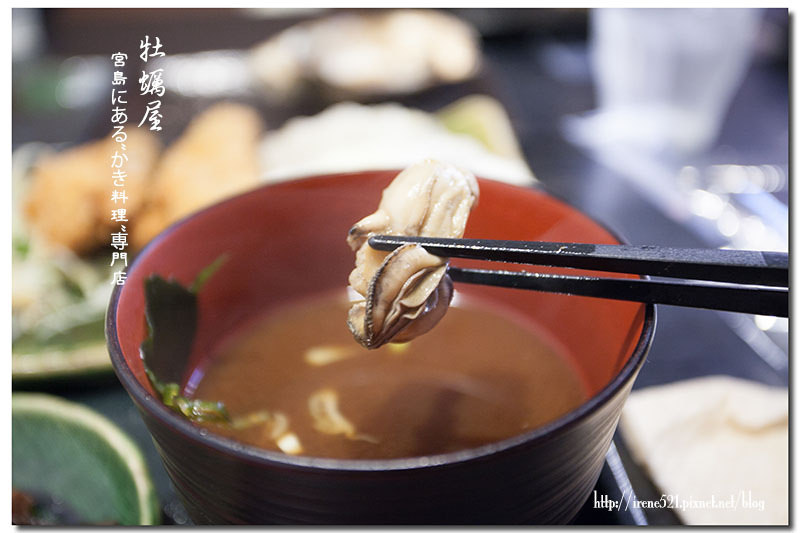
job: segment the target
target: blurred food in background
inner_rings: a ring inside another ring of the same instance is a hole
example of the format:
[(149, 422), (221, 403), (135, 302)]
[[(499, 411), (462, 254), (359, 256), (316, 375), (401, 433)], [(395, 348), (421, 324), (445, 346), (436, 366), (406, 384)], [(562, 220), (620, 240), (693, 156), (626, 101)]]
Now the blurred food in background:
[(81, 258), (65, 250), (57, 251), (32, 241), (15, 247), (12, 255), (13, 273), (12, 296), (12, 373), (14, 381), (52, 378), (91, 374), (110, 370), (110, 361), (106, 348), (103, 328), (105, 313), (111, 292), (108, 264), (105, 259)]
[[(115, 225), (110, 218), (111, 211), (121, 206), (112, 200), (110, 192), (113, 172), (109, 164), (110, 158), (118, 149), (117, 143), (111, 136), (52, 154), (44, 155), (37, 160), (29, 177), (30, 185), (25, 201), (25, 214), (32, 231), (52, 245), (65, 247), (76, 253), (91, 251), (106, 241)], [(124, 204), (127, 216), (133, 219), (138, 215), (156, 162), (161, 152), (161, 146), (156, 136), (139, 128), (129, 128), (125, 142), (127, 159), (122, 176), (128, 196)]]
[[(58, 156), (47, 146), (38, 144), (24, 145), (13, 154), (12, 175), (12, 264), (13, 272), (12, 295), (12, 374), (15, 381), (48, 378), (108, 371), (110, 363), (105, 344), (103, 324), (111, 287), (105, 258), (80, 257), (71, 249), (87, 250), (98, 244), (98, 236), (94, 230), (95, 216), (104, 200), (95, 195), (83, 196), (70, 190), (69, 182), (74, 180), (83, 192), (99, 190), (108, 179), (107, 156), (100, 162), (92, 152), (107, 142), (101, 141)], [(32, 222), (41, 226), (41, 232), (32, 228), (24, 208), (46, 200), (51, 199)], [(67, 170), (61, 183), (57, 161), (66, 161)], [(53, 195), (41, 188), (45, 181), (55, 181)], [(52, 217), (53, 212), (59, 212), (63, 218), (59, 220)], [(44, 173), (36, 167), (36, 161), (41, 161)], [(69, 225), (73, 218), (79, 222), (74, 228)], [(97, 165), (103, 165), (99, 175)], [(52, 233), (55, 239), (46, 237)]]
[(353, 171), (403, 168), (427, 158), (450, 161), (480, 176), (520, 184), (531, 184), (534, 179), (518, 148), (507, 114), (496, 100), (485, 96), (474, 96), (458, 101), (435, 114), (431, 114), (392, 103), (365, 105), (348, 102), (337, 104), (314, 116), (293, 118), (277, 131), (267, 133), (261, 146), (261, 156), (264, 180), (271, 181), (309, 175)]
[(91, 373), (110, 369), (110, 361), (106, 352), (103, 326), (105, 310), (111, 290), (107, 257), (98, 255), (99, 248), (108, 244), (112, 229), (110, 212), (124, 204), (126, 227), (135, 249), (142, 246), (163, 229), (184, 215), (255, 185), (258, 179), (257, 143), (261, 132), (261, 122), (256, 112), (247, 106), (222, 103), (200, 114), (183, 135), (161, 155), (161, 147), (155, 136), (137, 128), (127, 128), (126, 201), (117, 205), (111, 199), (110, 155), (117, 149), (115, 141), (109, 138), (93, 141), (55, 153), (45, 148), (35, 157), (27, 170), (21, 160), (15, 172), (14, 279), (12, 298), (13, 334), (13, 374), (15, 379), (33, 379)]
[[(685, 523), (692, 525), (767, 525), (788, 524), (789, 516), (789, 410), (788, 390), (728, 376), (714, 375), (634, 391), (626, 403), (620, 423), (624, 437), (636, 461), (643, 465), (663, 493), (681, 499), (675, 509)], [(724, 501), (737, 505), (699, 505), (710, 501), (715, 496), (718, 504)], [(698, 505), (687, 505), (693, 499)]]
[(340, 13), (309, 22), (300, 23), (272, 37), (254, 49), (251, 60), (257, 77), (269, 94), (288, 96), (297, 91), (303, 83), (317, 83), (347, 95), (389, 95), (413, 92), (440, 83), (451, 83), (466, 80), (478, 70), (480, 55), (477, 32), (463, 21), (442, 12), (415, 10), (395, 10), (375, 13), (357, 12)]
[(436, 115), (445, 127), (455, 133), (461, 133), (473, 136), (492, 152), (503, 157), (524, 161), (524, 156), (511, 124), (510, 118), (502, 105), (494, 98), (484, 95), (471, 95), (462, 98), (439, 110)]
[(257, 112), (248, 106), (232, 103), (219, 103), (195, 117), (181, 136), (167, 148), (155, 169), (147, 191), (142, 211), (133, 221), (132, 245), (138, 250), (169, 225), (196, 210), (255, 186), (258, 182), (259, 171), (257, 149), (262, 130), (262, 122)]

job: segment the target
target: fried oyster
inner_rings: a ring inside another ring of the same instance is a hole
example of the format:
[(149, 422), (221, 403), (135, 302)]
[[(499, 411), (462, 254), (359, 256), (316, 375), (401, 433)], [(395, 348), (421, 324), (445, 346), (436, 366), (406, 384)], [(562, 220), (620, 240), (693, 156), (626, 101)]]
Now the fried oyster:
[(430, 330), (444, 316), (452, 297), (452, 282), (447, 273), (448, 260), (431, 254), (418, 245), (410, 244), (404, 245), (389, 253), (372, 249), (367, 242), (370, 236), (376, 234), (458, 238), (463, 236), (469, 214), (478, 199), (478, 185), (474, 176), (451, 165), (428, 159), (399, 173), (384, 191), (377, 211), (358, 222), (350, 230), (346, 241), (356, 253), (356, 266), (349, 276), (350, 286), (365, 299), (354, 302), (349, 312), (347, 323), (356, 340), (370, 350), (389, 342), (406, 342)]
[[(148, 188), (152, 171), (161, 153), (161, 145), (154, 135), (131, 127), (127, 132), (124, 149), (111, 136), (46, 156), (38, 161), (30, 176), (30, 188), (24, 200), (24, 214), (33, 232), (41, 236), (50, 244), (67, 248), (77, 253), (89, 252), (108, 240), (110, 232), (119, 230), (119, 223), (110, 219), (111, 210), (125, 208), (125, 218), (135, 220), (141, 209), (144, 195)], [(119, 178), (114, 177), (115, 168), (110, 167), (111, 156), (116, 153), (124, 153), (127, 160), (119, 173)], [(120, 202), (112, 200), (112, 192), (116, 187), (126, 194)]]
[(154, 171), (151, 185), (141, 212), (136, 219), (131, 238), (134, 247), (140, 249), (156, 235), (176, 220), (220, 200), (242, 192), (257, 185), (259, 169), (257, 155), (258, 143), (263, 125), (256, 110), (241, 104), (222, 102), (209, 108), (193, 119), (182, 135), (165, 152)]

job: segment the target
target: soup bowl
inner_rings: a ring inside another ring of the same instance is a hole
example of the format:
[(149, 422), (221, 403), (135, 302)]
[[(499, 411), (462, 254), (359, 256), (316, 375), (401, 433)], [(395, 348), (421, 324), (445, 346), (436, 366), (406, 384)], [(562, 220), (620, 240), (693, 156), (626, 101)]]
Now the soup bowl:
[[(590, 398), (575, 409), (545, 425), (505, 440), (446, 454), (383, 460), (335, 459), (288, 455), (246, 445), (202, 429), (164, 405), (147, 379), (138, 347), (147, 335), (143, 283), (153, 272), (188, 285), (203, 268), (225, 253), (228, 258), (198, 294), (199, 323), (185, 374), (240, 324), (271, 309), (345, 285), (355, 257), (344, 241), (350, 225), (375, 209), (381, 193), (397, 172), (379, 171), (311, 177), (262, 187), (220, 203), (174, 224), (145, 248), (128, 270), (126, 283), (114, 289), (107, 316), (106, 333), (114, 370), (143, 417), (174, 486), (193, 521), (199, 524), (441, 524), (564, 523), (570, 521), (587, 499), (599, 475), (624, 402), (643, 363), (655, 329), (654, 307), (637, 303), (460, 284), (456, 289), (503, 307), (529, 320), (573, 361), (587, 387)], [(540, 190), (479, 179), (482, 194), (467, 226), (466, 237), (569, 242), (619, 243), (610, 232), (580, 212)], [(532, 271), (587, 274), (581, 271), (527, 266)], [(459, 266), (475, 266), (478, 262), (453, 260)]]

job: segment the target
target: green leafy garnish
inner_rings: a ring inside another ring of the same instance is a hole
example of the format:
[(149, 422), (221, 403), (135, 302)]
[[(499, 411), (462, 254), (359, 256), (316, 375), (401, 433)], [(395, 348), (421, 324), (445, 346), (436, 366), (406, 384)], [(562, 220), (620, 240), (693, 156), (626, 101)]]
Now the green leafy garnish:
[(145, 364), (145, 371), (151, 383), (161, 398), (163, 403), (167, 406), (180, 413), (191, 420), (197, 422), (230, 422), (230, 418), (226, 409), (222, 402), (216, 402), (197, 399), (190, 399), (180, 394), (180, 386), (176, 383), (162, 383)]
[(66, 271), (60, 268), (56, 268), (57, 271), (61, 278), (61, 283), (65, 291), (65, 293), (75, 300), (82, 300), (86, 298), (86, 294), (79, 281), (75, 279)]
[(12, 243), (13, 251), (17, 253), (20, 259), (25, 259), (30, 251), (30, 244), (29, 240), (23, 237), (19, 236), (14, 236), (12, 239)]
[(188, 289), (173, 279), (166, 280), (155, 273), (145, 281), (145, 315), (149, 334), (140, 347), (140, 352), (148, 378), (165, 405), (195, 422), (229, 422), (230, 418), (223, 403), (189, 398), (181, 395), (179, 382), (191, 352), (197, 326), (197, 292), (223, 264), (227, 257), (223, 255), (201, 271)]
[(194, 422), (208, 422), (227, 425), (237, 430), (272, 421), (272, 415), (267, 411), (259, 411), (231, 419), (223, 402), (188, 398), (182, 394), (179, 382), (190, 355), (197, 326), (197, 294), (227, 259), (227, 255), (222, 255), (199, 273), (188, 289), (173, 279), (166, 280), (155, 273), (145, 281), (145, 314), (149, 334), (139, 347), (145, 371), (151, 384), (165, 405)]
[(149, 334), (140, 347), (140, 352), (146, 366), (163, 382), (179, 382), (191, 353), (197, 325), (197, 295), (174, 280), (167, 280), (154, 273), (145, 282), (145, 314)]
[(198, 294), (200, 290), (205, 284), (219, 269), (227, 260), (229, 255), (224, 254), (220, 256), (212, 263), (200, 271), (200, 272), (195, 278), (189, 289), (193, 294)]

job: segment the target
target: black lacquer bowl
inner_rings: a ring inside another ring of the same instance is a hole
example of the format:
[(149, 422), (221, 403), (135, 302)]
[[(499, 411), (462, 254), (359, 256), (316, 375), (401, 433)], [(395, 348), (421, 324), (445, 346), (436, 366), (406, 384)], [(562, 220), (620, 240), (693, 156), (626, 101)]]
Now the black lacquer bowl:
[[(523, 314), (541, 327), (575, 359), (593, 396), (578, 408), (543, 427), (500, 442), (455, 453), (393, 460), (337, 460), (287, 455), (247, 446), (201, 429), (163, 405), (146, 379), (138, 348), (146, 335), (143, 282), (152, 273), (174, 277), (185, 285), (224, 252), (229, 258), (203, 289), (199, 298), (199, 325), (190, 360), (184, 373), (240, 322), (291, 301), (344, 286), (353, 264), (352, 253), (343, 241), (349, 226), (377, 205), (381, 192), (397, 172), (367, 172), (310, 178), (266, 186), (216, 205), (173, 225), (145, 249), (128, 271), (127, 282), (114, 291), (107, 317), (107, 339), (115, 371), (144, 418), (168, 472), (193, 521), (198, 524), (448, 524), (565, 523), (575, 515), (588, 496), (599, 475), (622, 408), (652, 340), (655, 322), (653, 307), (635, 303), (464, 285), (458, 288)], [(541, 191), (481, 180), (481, 202), (471, 216), (466, 237), (572, 242), (617, 243), (613, 235), (581, 213)], [(545, 272), (566, 272), (558, 269), (527, 268)], [(470, 261), (453, 261), (465, 267)]]

